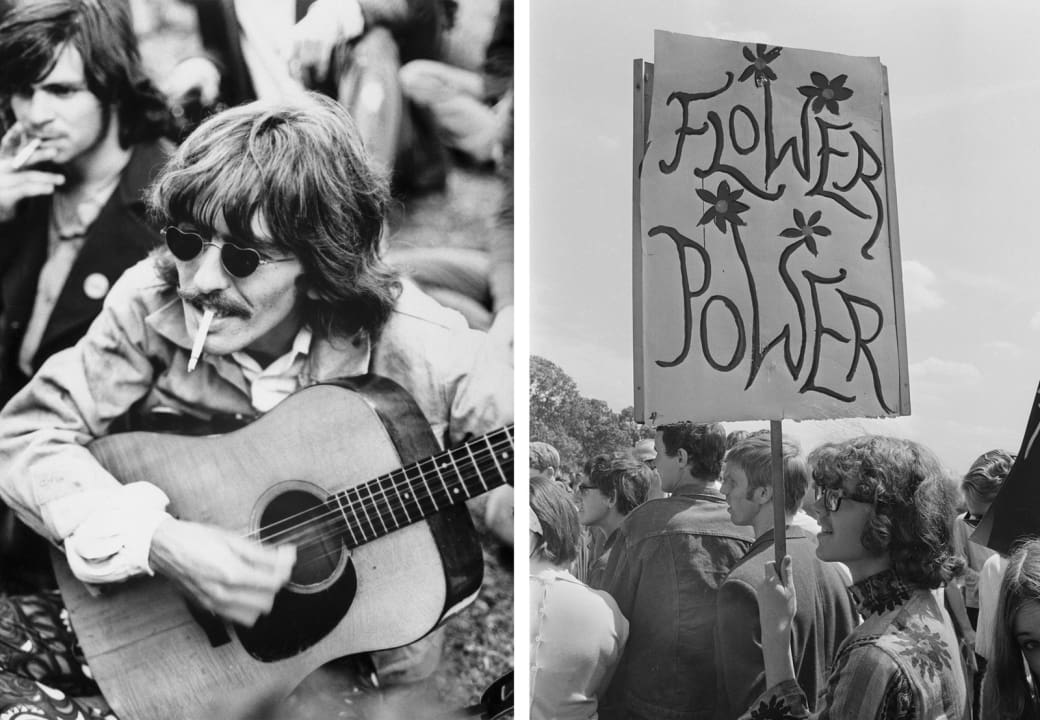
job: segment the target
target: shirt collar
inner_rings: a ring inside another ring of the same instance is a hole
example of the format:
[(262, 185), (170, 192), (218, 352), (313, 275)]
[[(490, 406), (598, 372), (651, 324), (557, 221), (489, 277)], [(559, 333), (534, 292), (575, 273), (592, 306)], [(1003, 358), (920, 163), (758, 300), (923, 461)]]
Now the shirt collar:
[(888, 569), (857, 582), (847, 589), (854, 604), (864, 617), (880, 614), (895, 609), (906, 602), (912, 594), (912, 588), (900, 579), (893, 569)]
[(287, 353), (271, 362), (266, 368), (260, 366), (258, 362), (245, 351), (237, 351), (230, 354), (232, 359), (244, 368), (247, 368), (255, 374), (277, 374), (287, 371), (299, 356), (307, 356), (310, 350), (312, 338), (312, 332), (308, 327), (302, 326), (297, 333), (290, 349)]

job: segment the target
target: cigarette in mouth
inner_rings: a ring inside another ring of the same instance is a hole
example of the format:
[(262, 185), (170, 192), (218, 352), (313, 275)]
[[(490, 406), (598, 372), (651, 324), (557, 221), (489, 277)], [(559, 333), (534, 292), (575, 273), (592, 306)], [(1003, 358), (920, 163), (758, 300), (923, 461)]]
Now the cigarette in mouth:
[(17, 171), (26, 165), (33, 154), (40, 146), (42, 142), (41, 138), (34, 138), (17, 153), (13, 161), (13, 170)]
[(194, 370), (202, 353), (205, 340), (209, 330), (210, 325), (215, 315), (215, 311), (211, 308), (207, 308), (204, 313), (199, 325), (194, 341), (186, 372), (190, 373)]

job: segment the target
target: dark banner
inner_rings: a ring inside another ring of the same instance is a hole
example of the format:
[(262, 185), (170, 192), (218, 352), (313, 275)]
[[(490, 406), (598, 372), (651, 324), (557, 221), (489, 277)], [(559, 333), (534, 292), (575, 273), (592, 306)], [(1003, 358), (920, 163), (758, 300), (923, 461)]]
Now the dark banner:
[(1040, 536), (1040, 450), (1037, 446), (1037, 437), (1040, 432), (1040, 386), (1034, 398), (1023, 441), (1016, 460), (996, 499), (970, 539), (1005, 555), (1009, 554), (1016, 543), (1025, 538)]

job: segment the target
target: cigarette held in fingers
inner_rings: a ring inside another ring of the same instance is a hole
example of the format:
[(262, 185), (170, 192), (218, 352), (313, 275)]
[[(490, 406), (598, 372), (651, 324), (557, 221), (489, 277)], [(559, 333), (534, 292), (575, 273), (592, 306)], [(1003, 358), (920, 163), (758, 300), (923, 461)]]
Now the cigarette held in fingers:
[(29, 141), (15, 156), (13, 162), (13, 169), (17, 171), (23, 168), (42, 143), (42, 139), (38, 137)]
[(188, 363), (187, 368), (188, 373), (193, 372), (201, 356), (206, 337), (208, 333), (210, 325), (215, 315), (215, 311), (211, 308), (207, 308), (201, 318)]

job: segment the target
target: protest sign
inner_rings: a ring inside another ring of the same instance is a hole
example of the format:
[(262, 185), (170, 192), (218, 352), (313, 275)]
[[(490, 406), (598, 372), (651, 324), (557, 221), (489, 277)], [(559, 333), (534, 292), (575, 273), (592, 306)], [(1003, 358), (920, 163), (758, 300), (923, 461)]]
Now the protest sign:
[(716, 40), (656, 31), (654, 64), (636, 61), (634, 152), (635, 378), (637, 419), (660, 423), (681, 420), (811, 419), (909, 414), (910, 407), (886, 72), (879, 60), (767, 45)]

